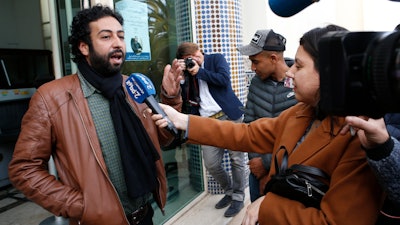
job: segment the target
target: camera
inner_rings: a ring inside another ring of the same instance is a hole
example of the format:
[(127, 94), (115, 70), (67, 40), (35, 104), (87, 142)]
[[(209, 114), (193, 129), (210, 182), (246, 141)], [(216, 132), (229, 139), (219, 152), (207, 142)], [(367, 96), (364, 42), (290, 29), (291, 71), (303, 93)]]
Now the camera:
[(190, 57), (189, 57), (184, 60), (184, 61), (187, 69), (191, 69), (192, 68), (196, 65), (192, 58)]
[(320, 93), (319, 109), (324, 113), (328, 115), (337, 115), (341, 116), (352, 115), (363, 115), (375, 118), (379, 118), (388, 113), (400, 112), (400, 32), (360, 32), (334, 31), (328, 33), (321, 38), (318, 44), (319, 51)]

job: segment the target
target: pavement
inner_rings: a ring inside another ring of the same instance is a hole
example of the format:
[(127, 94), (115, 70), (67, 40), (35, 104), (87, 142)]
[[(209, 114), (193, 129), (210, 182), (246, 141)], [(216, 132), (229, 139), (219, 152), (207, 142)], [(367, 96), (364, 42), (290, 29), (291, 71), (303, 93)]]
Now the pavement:
[[(0, 225), (68, 225), (68, 221), (60, 217), (56, 217), (46, 210), (26, 198), (12, 186), (8, 186), (0, 190)], [(205, 194), (198, 199), (190, 203), (189, 207), (186, 207), (184, 211), (180, 212), (178, 216), (173, 220), (168, 221), (165, 225), (171, 224), (176, 225), (185, 225), (189, 224), (194, 225), (240, 225), (248, 204), (250, 204), (248, 195), (246, 195), (245, 204), (244, 208), (235, 217), (227, 218), (223, 216), (224, 213), (227, 208), (221, 209), (215, 209), (214, 206), (224, 196), (222, 195)], [(245, 192), (248, 193), (248, 187)]]

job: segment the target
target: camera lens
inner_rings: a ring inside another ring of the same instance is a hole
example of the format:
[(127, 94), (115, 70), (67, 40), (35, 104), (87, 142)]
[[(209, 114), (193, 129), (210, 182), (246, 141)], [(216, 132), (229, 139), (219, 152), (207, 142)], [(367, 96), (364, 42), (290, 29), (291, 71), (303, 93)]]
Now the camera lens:
[(387, 113), (400, 113), (400, 32), (345, 32), (330, 32), (322, 38), (319, 43), (320, 59), (319, 57), (320, 80), (320, 98), (319, 107), (322, 112), (333, 115), (365, 115), (374, 118), (379, 118), (383, 116)]
[(381, 107), (380, 111), (387, 112), (400, 112), (400, 32), (387, 32), (382, 34), (371, 42), (368, 49), (364, 64), (365, 73), (364, 74), (372, 90), (372, 94), (375, 95), (378, 107)]
[(186, 58), (185, 60), (185, 64), (187, 69), (193, 68), (195, 65), (195, 64), (192, 58), (188, 57), (190, 58)]

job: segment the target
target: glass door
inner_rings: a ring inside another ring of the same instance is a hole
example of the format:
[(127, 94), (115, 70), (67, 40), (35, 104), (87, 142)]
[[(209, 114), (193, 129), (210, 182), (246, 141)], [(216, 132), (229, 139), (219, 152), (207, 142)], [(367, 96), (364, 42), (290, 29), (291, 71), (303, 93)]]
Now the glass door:
[[(160, 93), (160, 89), (164, 68), (166, 64), (170, 64), (175, 57), (178, 43), (192, 40), (191, 36), (190, 1), (183, 0), (114, 0), (115, 9), (124, 17), (124, 25), (127, 56), (123, 69), (123, 73), (128, 75), (134, 72), (142, 73), (150, 78), (156, 87), (157, 95)], [(168, 185), (168, 196), (165, 210), (166, 214), (164, 217), (154, 203), (155, 214), (153, 220), (155, 224), (163, 224), (192, 201), (204, 191), (204, 187), (202, 159), (200, 147), (196, 145), (187, 145), (176, 142), (167, 147), (163, 148), (162, 155), (164, 161)], [(136, 51), (136, 45), (141, 47), (140, 51)]]

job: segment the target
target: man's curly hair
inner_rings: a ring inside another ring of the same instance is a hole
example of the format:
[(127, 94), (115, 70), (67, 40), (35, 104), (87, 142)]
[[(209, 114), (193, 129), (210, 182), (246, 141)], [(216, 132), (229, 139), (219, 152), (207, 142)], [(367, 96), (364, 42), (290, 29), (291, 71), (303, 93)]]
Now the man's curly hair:
[(84, 9), (77, 14), (73, 19), (70, 29), (71, 29), (71, 34), (68, 39), (71, 48), (71, 52), (73, 56), (72, 60), (76, 63), (81, 62), (86, 58), (80, 51), (79, 46), (80, 42), (83, 42), (91, 46), (92, 43), (90, 37), (90, 32), (89, 23), (100, 19), (106, 17), (110, 16), (115, 18), (123, 26), (123, 18), (119, 13), (115, 12), (109, 7), (98, 4), (98, 5), (91, 7), (93, 8)]

